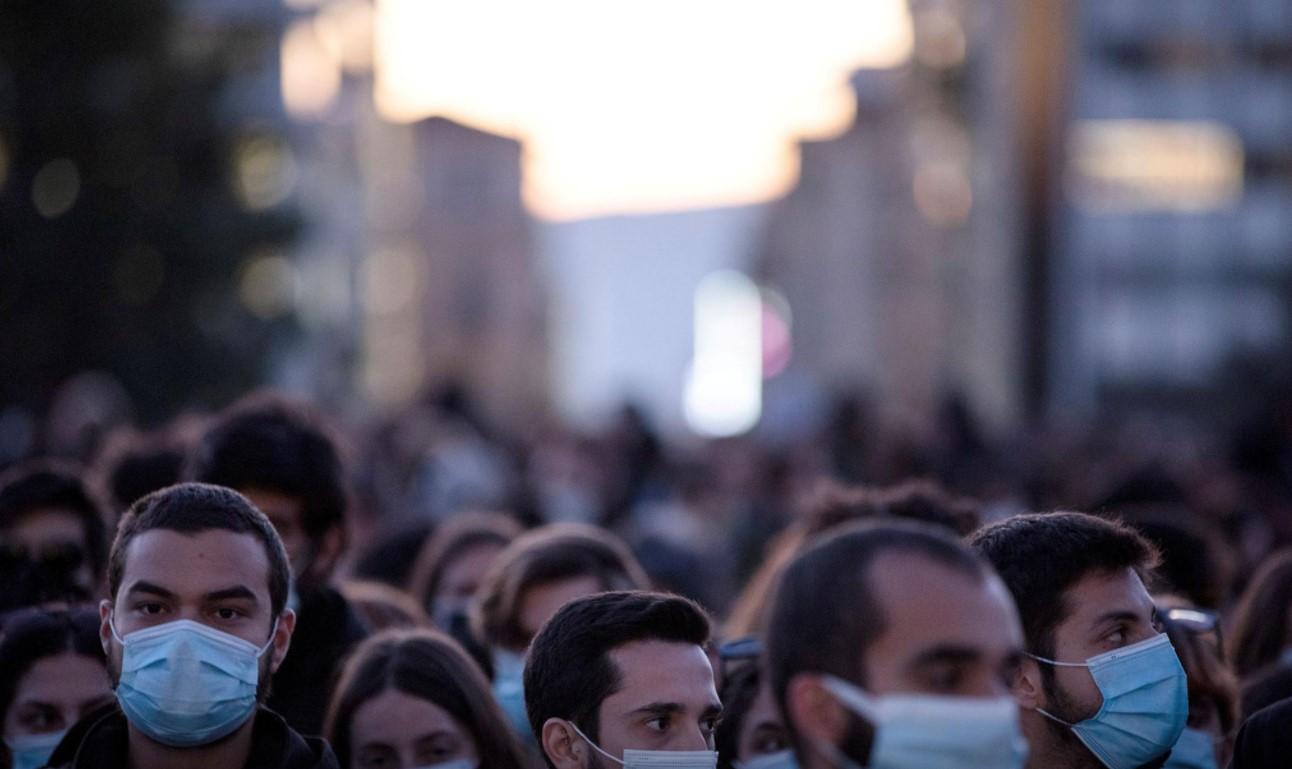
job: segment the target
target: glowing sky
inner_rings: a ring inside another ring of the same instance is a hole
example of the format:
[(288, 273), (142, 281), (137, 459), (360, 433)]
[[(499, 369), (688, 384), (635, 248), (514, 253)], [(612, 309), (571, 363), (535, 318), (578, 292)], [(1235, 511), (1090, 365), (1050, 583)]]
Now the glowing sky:
[(439, 114), (525, 141), (525, 201), (537, 215), (557, 219), (747, 203), (766, 199), (786, 191), (798, 174), (794, 140), (833, 134), (848, 125), (853, 109), (846, 83), (847, 73), (860, 66), (893, 66), (911, 51), (911, 23), (903, 0), (447, 0), (377, 0), (377, 104), (387, 118), (403, 121)]

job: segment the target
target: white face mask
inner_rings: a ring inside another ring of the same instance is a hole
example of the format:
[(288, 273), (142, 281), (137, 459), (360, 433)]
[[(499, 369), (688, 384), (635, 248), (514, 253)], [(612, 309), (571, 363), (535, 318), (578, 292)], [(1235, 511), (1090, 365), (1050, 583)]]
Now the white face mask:
[(737, 769), (798, 769), (797, 759), (792, 749), (785, 749), (776, 752), (757, 755), (746, 761), (732, 760), (732, 765)]
[(709, 750), (693, 751), (664, 751), (625, 749), (621, 759), (609, 754), (586, 736), (573, 722), (569, 722), (574, 731), (595, 750), (603, 756), (627, 769), (716, 769), (718, 758), (717, 752)]
[(1010, 697), (980, 698), (918, 694), (870, 695), (851, 683), (833, 676), (827, 676), (824, 681), (826, 687), (844, 706), (873, 725), (876, 733), (868, 765), (874, 769), (1021, 769), (1028, 753), (1019, 723), (1017, 703)]
[(479, 759), (460, 758), (460, 759), (412, 768), (415, 769), (478, 769), (479, 763)]

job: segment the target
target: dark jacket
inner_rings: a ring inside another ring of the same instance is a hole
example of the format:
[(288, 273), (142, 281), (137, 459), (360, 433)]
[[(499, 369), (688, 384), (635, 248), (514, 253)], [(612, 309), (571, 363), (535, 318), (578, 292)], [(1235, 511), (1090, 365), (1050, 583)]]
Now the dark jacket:
[[(128, 769), (128, 731), (126, 718), (115, 702), (87, 715), (73, 727), (54, 751), (48, 766), (57, 769)], [(251, 752), (244, 769), (339, 769), (337, 760), (324, 740), (303, 738), (290, 728), (282, 718), (271, 710), (261, 707), (256, 714), (253, 728)]]
[(286, 720), (290, 726), (302, 735), (320, 735), (332, 685), (343, 657), (367, 635), (367, 630), (341, 594), (331, 587), (321, 587), (301, 591), (297, 623), (287, 656), (273, 676), (271, 693), (267, 705)]
[(1258, 711), (1245, 722), (1238, 733), (1230, 769), (1285, 769), (1292, 764), (1292, 699), (1287, 699)]

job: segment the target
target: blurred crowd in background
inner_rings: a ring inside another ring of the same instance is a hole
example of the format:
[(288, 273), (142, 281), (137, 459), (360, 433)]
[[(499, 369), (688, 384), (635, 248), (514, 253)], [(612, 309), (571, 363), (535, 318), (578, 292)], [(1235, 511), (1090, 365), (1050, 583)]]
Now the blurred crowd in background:
[[(364, 637), (391, 628), (436, 628), (453, 637), (489, 680), (496, 703), (519, 738), (528, 734), (521, 679), (527, 647), (546, 619), (570, 599), (606, 590), (654, 588), (693, 598), (721, 627), (716, 648), (732, 660), (758, 659), (768, 597), (787, 562), (823, 534), (855, 520), (904, 518), (923, 521), (960, 537), (1024, 511), (1079, 510), (1127, 522), (1162, 551), (1154, 596), (1189, 610), (1188, 619), (1212, 639), (1208, 676), (1223, 715), (1216, 745), (1225, 747), (1243, 716), (1292, 693), (1292, 513), (1290, 505), (1292, 410), (1281, 410), (1230, 435), (1170, 434), (1148, 424), (1093, 425), (1081, 432), (1033, 434), (998, 443), (985, 439), (964, 407), (950, 401), (926, 434), (873, 424), (864, 399), (840, 400), (821, 434), (797, 445), (769, 446), (749, 437), (678, 446), (662, 441), (639, 412), (627, 407), (599, 432), (581, 433), (550, 424), (514, 434), (482, 421), (466, 391), (449, 387), (382, 424), (343, 424), (279, 393), (253, 393), (216, 414), (188, 414), (155, 431), (120, 425), (80, 443), (77, 452), (14, 461), (0, 476), (0, 536), (4, 618), (26, 622), (30, 607), (91, 605), (104, 594), (107, 551), (119, 518), (137, 499), (183, 480), (203, 481), (238, 489), (270, 518), (290, 557), (294, 583), (286, 604), (301, 616), (288, 657), (276, 676), (269, 705), (302, 734), (321, 734), (342, 662)], [(739, 724), (759, 690), (737, 676), (722, 679), (730, 724)], [(1, 709), (13, 705), (34, 657), (5, 657)], [(67, 713), (33, 722), (32, 733), (61, 732), (77, 719)], [(95, 656), (97, 621), (84, 618), (86, 637), (65, 648)], [(760, 753), (785, 750), (785, 738), (775, 728)], [(6, 740), (21, 734), (26, 727), (6, 718)], [(356, 685), (351, 671), (336, 691)]]

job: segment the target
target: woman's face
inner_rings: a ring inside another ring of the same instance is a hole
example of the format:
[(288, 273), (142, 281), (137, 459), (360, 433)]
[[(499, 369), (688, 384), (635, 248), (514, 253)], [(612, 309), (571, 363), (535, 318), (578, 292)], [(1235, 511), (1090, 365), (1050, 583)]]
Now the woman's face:
[(435, 613), (445, 616), (452, 611), (465, 609), (467, 603), (476, 591), (489, 567), (502, 549), (501, 545), (490, 543), (482, 543), (462, 551), (445, 566), (439, 581), (436, 594), (433, 598)]
[(112, 700), (113, 694), (107, 671), (102, 661), (69, 651), (37, 660), (19, 681), (13, 701), (5, 715), (3, 729), (4, 739), (65, 731), (88, 712)]
[(776, 753), (789, 747), (788, 736), (783, 722), (775, 706), (769, 685), (765, 681), (760, 688), (741, 724), (738, 739), (737, 756), (738, 760), (744, 762), (763, 754)]
[(466, 728), (441, 707), (427, 700), (393, 689), (387, 689), (357, 707), (350, 725), (351, 756), (349, 769), (409, 769), (464, 759), (474, 762), (478, 760), (477, 746)]

